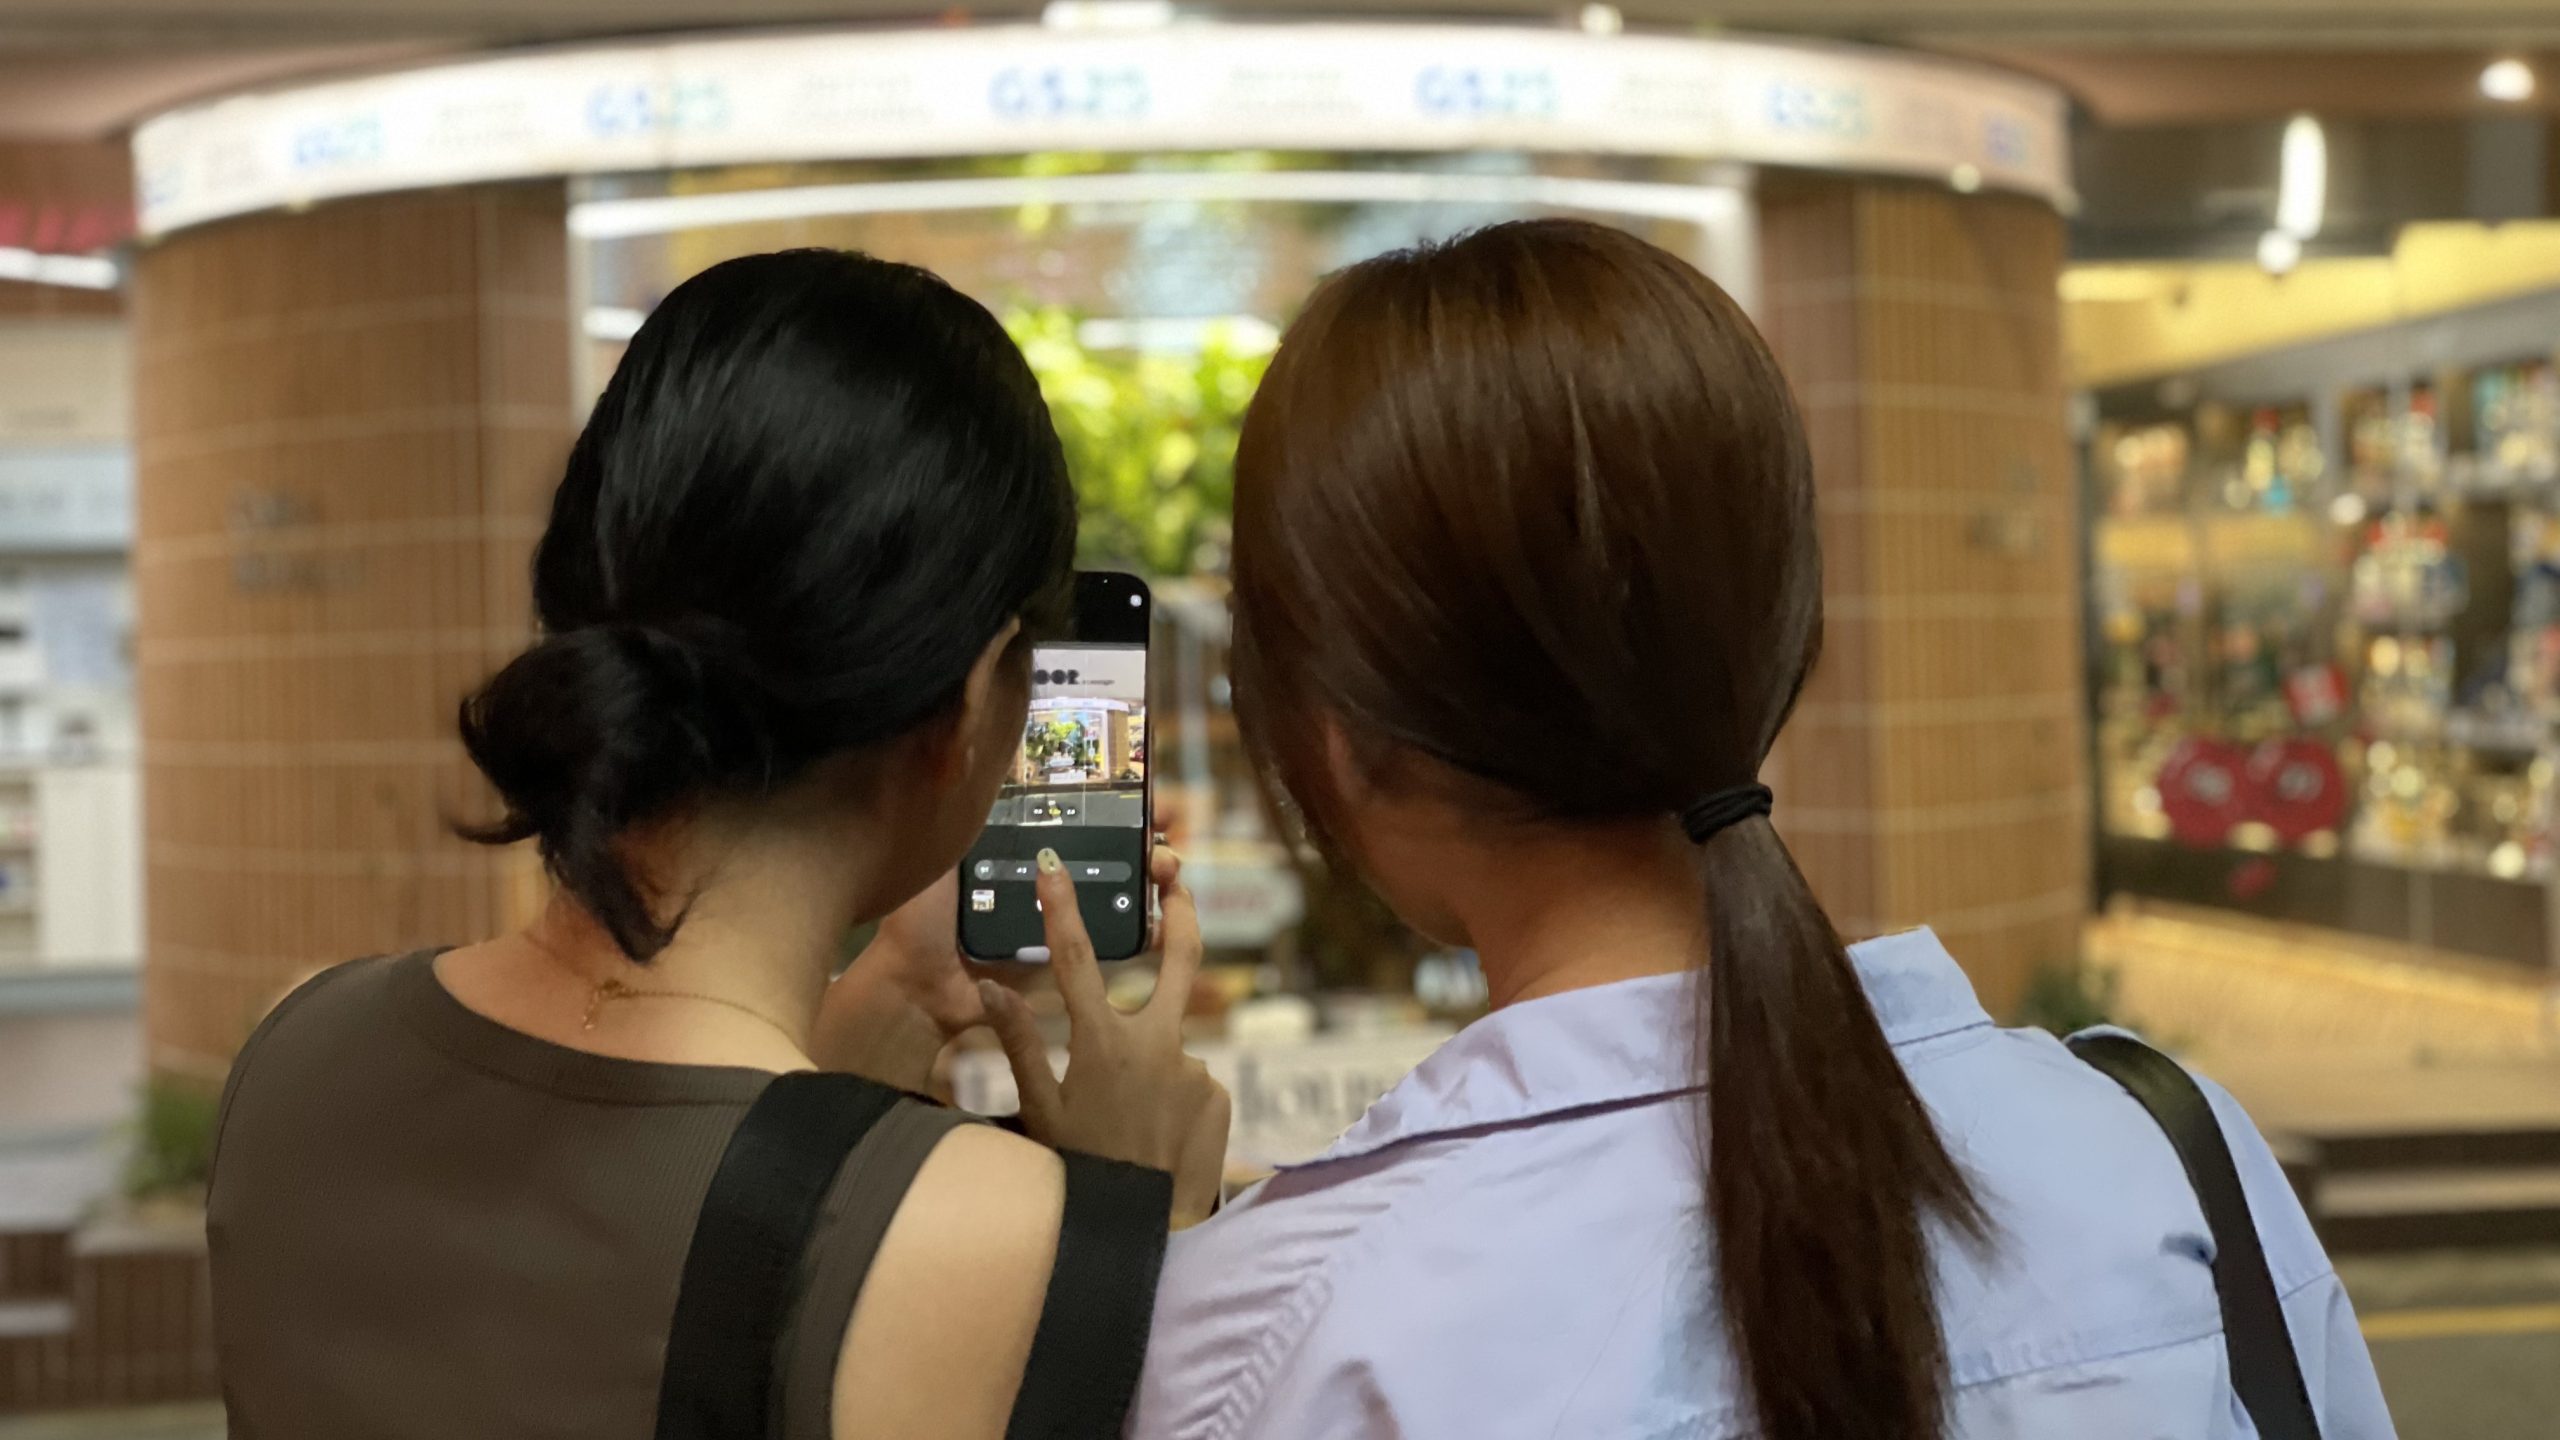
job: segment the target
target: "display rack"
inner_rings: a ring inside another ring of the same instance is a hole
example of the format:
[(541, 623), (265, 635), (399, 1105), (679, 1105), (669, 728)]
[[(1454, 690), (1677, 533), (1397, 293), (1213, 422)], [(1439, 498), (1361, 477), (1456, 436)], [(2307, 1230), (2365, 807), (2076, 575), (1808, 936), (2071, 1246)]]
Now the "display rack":
[(2088, 438), (2097, 846), (2100, 890), (2202, 903), (2416, 941), (2440, 949), (2541, 966), (2548, 960), (2560, 745), (2560, 294), (2548, 294), (2284, 350), (2094, 396)]

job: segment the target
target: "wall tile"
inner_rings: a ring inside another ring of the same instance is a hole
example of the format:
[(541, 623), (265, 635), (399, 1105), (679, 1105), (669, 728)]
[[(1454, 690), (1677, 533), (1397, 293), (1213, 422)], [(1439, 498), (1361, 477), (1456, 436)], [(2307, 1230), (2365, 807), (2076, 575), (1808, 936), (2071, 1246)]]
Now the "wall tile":
[(502, 908), (496, 863), (443, 831), (445, 779), (461, 762), (451, 723), (458, 696), (530, 630), (522, 560), (570, 437), (568, 284), (562, 188), (549, 184), (385, 197), (204, 227), (144, 250), (135, 279), (139, 493), (136, 566), (148, 862), (148, 1020), (155, 1065), (216, 1069), (266, 1004), (295, 975), (350, 956), (466, 938)]
[(1762, 197), (1765, 329), (1798, 394), (1815, 462), (1826, 554), (1827, 649), (1783, 752), (1790, 791), (1780, 818), (1801, 863), (1844, 929), (1880, 930), (1929, 921), (1944, 928), (1996, 1009), (2005, 1005), (2086, 900), (2086, 825), (2075, 498), (2064, 411), (2055, 289), (2063, 251), (2060, 219), (2038, 204), (1918, 186), (1797, 179), (1775, 182)]

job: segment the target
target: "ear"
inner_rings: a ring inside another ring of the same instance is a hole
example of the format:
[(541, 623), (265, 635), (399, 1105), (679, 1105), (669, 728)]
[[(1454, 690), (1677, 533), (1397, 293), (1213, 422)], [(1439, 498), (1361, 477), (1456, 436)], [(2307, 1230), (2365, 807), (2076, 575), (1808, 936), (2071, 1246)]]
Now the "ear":
[(1332, 793), (1346, 809), (1365, 806), (1379, 786), (1370, 764), (1364, 763), (1348, 733), (1338, 718), (1328, 711), (1319, 711), (1314, 718), (1322, 733), (1327, 781)]
[(984, 741), (990, 709), (1006, 697), (1004, 668), (1010, 651), (1023, 629), (1020, 617), (1008, 621), (986, 644), (966, 677), (958, 708), (949, 727), (938, 736), (931, 759), (936, 780), (945, 780), (968, 773), (975, 767), (977, 747)]

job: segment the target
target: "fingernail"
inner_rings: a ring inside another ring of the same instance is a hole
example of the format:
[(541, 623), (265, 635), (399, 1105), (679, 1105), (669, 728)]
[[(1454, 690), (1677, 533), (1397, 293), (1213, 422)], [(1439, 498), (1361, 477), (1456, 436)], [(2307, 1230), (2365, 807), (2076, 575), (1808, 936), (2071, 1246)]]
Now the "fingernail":
[(1002, 1007), (1007, 992), (993, 981), (980, 979), (976, 986), (983, 1008), (993, 1011)]
[(1054, 875), (1062, 871), (1062, 861), (1054, 849), (1045, 847), (1037, 851), (1036, 862), (1041, 872)]

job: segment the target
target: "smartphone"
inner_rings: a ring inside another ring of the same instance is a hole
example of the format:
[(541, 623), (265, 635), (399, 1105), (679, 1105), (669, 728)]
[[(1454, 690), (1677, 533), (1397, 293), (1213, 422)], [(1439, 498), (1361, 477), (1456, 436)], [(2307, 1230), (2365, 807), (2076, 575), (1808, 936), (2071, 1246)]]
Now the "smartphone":
[(1052, 848), (1066, 864), (1096, 956), (1105, 961), (1133, 958), (1144, 946), (1149, 909), (1147, 868), (1152, 832), (1147, 716), (1152, 593), (1136, 576), (1111, 572), (1077, 572), (1071, 625), (1066, 635), (1034, 647), (1030, 708), (1022, 740), (983, 832), (961, 865), (959, 931), (963, 953), (976, 960), (1044, 963), (1049, 956), (1034, 886), (1037, 851)]

